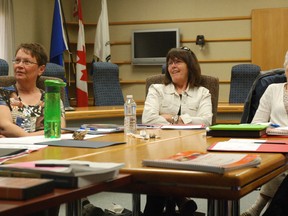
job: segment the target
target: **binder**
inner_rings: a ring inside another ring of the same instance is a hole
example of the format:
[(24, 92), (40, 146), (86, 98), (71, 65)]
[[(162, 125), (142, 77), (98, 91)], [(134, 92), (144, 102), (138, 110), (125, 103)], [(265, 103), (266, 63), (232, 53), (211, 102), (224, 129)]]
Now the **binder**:
[(258, 138), (263, 136), (266, 135), (266, 131), (267, 125), (246, 124), (245, 124), (220, 124), (216, 125), (210, 126), (208, 132), (207, 130), (207, 134), (208, 136), (219, 137), (239, 137), (254, 138)]

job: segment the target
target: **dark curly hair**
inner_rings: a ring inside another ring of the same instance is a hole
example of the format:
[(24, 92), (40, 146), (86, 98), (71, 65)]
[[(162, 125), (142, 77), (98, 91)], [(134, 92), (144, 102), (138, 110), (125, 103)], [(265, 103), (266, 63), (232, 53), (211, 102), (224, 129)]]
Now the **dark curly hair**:
[(48, 57), (46, 53), (45, 49), (41, 44), (35, 43), (21, 43), (17, 48), (15, 54), (16, 55), (19, 50), (22, 49), (25, 53), (29, 54), (33, 57), (35, 57), (37, 62), (39, 66), (44, 65), (46, 65), (48, 61)]

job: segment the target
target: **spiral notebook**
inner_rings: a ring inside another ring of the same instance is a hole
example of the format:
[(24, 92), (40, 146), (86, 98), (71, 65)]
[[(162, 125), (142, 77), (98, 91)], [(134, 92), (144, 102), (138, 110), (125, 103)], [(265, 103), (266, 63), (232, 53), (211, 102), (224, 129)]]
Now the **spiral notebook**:
[(276, 135), (283, 136), (288, 136), (288, 127), (277, 127), (275, 128), (267, 128), (266, 132), (268, 136), (269, 135), (274, 135), (278, 136)]

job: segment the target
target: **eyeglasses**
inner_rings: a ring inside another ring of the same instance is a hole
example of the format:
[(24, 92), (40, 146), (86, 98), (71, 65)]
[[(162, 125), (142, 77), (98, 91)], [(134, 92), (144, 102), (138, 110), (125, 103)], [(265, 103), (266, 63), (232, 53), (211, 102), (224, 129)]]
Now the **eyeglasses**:
[(177, 66), (178, 65), (184, 62), (185, 61), (179, 60), (181, 59), (178, 59), (174, 60), (169, 60), (168, 62), (168, 66), (172, 66), (173, 64)]
[(30, 61), (26, 59), (15, 59), (11, 61), (14, 63), (12, 64), (20, 64), (22, 62), (25, 66), (29, 66), (33, 64), (39, 65), (38, 64), (38, 63)]
[(182, 48), (180, 49), (191, 52), (190, 48), (189, 48), (185, 46), (179, 48)]
[(192, 50), (185, 46), (179, 48), (188, 52), (192, 55), (192, 57), (196, 59), (196, 55), (195, 54)]
[(181, 49), (191, 53), (193, 55), (194, 54), (191, 49), (185, 46), (179, 48)]

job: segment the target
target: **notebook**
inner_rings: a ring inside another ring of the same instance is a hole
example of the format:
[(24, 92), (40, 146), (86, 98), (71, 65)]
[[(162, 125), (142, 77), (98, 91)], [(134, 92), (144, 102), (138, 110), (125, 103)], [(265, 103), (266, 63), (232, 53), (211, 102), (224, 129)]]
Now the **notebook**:
[(207, 130), (207, 134), (208, 136), (221, 137), (239, 137), (254, 138), (258, 138), (263, 136), (266, 135), (266, 131), (267, 125), (247, 124), (220, 124), (216, 125), (210, 126), (208, 132)]
[(259, 131), (267, 128), (267, 125), (253, 124), (219, 124), (208, 127), (211, 130), (227, 130), (232, 131), (230, 130), (245, 131)]
[(26, 151), (28, 149), (24, 149), (10, 148), (0, 148), (0, 157), (11, 156), (11, 155), (15, 155), (22, 152)]
[(280, 136), (288, 136), (288, 127), (278, 127), (274, 128), (267, 128), (266, 133), (267, 131), (267, 135)]
[(258, 166), (261, 162), (261, 158), (256, 154), (232, 153), (202, 153), (190, 151), (180, 152), (176, 154), (166, 158), (158, 159), (146, 159), (142, 161), (143, 166), (148, 166), (162, 168), (166, 168), (187, 170), (209, 172), (222, 174), (226, 172), (247, 167), (254, 167)]

